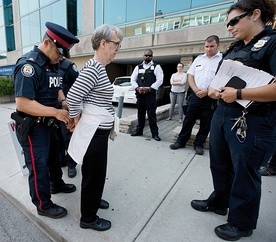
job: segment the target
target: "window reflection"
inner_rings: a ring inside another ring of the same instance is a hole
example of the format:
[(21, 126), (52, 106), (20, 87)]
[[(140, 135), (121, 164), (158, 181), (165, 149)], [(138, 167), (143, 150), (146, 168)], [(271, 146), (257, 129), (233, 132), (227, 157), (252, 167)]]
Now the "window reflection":
[[(157, 8), (156, 14), (157, 16), (161, 14), (159, 13), (166, 14), (176, 12), (183, 10), (187, 10), (191, 8), (191, 0), (184, 0), (186, 1), (180, 0), (175, 0), (172, 2), (169, 3), (169, 5), (167, 0), (157, 0), (157, 5), (156, 10)], [(201, 0), (201, 6), (204, 1)]]
[(156, 4), (155, 17), (154, 14), (154, 6), (155, 0), (140, 0), (138, 5), (136, 1), (128, 0), (120, 0), (116, 1), (110, 0), (95, 0), (95, 25), (96, 27), (103, 23), (115, 24), (119, 26), (126, 36), (131, 36), (175, 30), (188, 27), (199, 26), (218, 23), (226, 21), (226, 13), (229, 7), (234, 1), (220, 0), (208, 0), (204, 1), (200, 0), (176, 0), (168, 2), (167, 0), (156, 0)]
[(175, 14), (171, 14), (156, 16), (155, 24), (155, 28), (153, 28), (153, 19), (141, 21), (129, 24), (119, 25), (124, 32), (126, 36), (132, 36), (136, 35), (147, 34), (155, 32), (161, 32), (175, 30), (183, 28), (199, 26), (213, 24), (215, 24), (226, 21), (226, 13), (230, 5), (231, 4), (225, 4), (212, 7), (198, 9), (197, 11), (185, 11)]

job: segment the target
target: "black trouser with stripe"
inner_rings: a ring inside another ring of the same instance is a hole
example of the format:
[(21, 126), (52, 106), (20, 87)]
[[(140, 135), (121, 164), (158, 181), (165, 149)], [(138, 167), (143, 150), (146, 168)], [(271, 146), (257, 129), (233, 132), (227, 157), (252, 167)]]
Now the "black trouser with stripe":
[(22, 147), (24, 152), (25, 162), (27, 167), (29, 171), (29, 189), (33, 204), (37, 207), (41, 209), (45, 209), (49, 208), (53, 206), (51, 199), (50, 188), (50, 182), (56, 185), (63, 184), (61, 166), (60, 168), (58, 157), (57, 140), (56, 131), (54, 127), (49, 127), (45, 125), (39, 124), (33, 124), (31, 128), (28, 136), (28, 140), (20, 143)]

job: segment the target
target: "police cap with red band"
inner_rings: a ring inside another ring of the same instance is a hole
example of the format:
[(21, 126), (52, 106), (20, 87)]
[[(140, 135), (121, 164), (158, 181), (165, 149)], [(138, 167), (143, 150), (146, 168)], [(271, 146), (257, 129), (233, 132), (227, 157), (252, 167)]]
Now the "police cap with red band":
[(73, 34), (63, 27), (57, 24), (51, 22), (47, 22), (45, 23), (46, 29), (47, 27), (46, 33), (49, 38), (54, 41), (58, 48), (62, 48), (64, 53), (68, 53), (71, 48), (74, 44), (79, 42), (79, 39), (74, 36)]

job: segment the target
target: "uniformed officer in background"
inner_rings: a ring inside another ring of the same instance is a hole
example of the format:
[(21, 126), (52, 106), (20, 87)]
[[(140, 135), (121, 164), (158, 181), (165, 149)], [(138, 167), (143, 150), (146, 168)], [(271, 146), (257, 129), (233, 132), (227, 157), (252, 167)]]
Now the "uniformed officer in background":
[(18, 139), (23, 149), (24, 153), (25, 161), (29, 171), (29, 184), (30, 194), (33, 203), (37, 208), (38, 214), (52, 218), (61, 218), (67, 214), (67, 210), (64, 208), (55, 204), (51, 200), (51, 194), (62, 192), (67, 193), (75, 192), (76, 188), (74, 184), (65, 184), (62, 178), (62, 171), (58, 159), (58, 153), (57, 146), (54, 142), (56, 135), (56, 124), (57, 120), (64, 122), (70, 129), (70, 118), (67, 110), (55, 108), (58, 106), (58, 100), (63, 100), (65, 97), (61, 89), (59, 73), (56, 64), (60, 62), (64, 56), (68, 56), (69, 51), (74, 44), (80, 42), (77, 38), (67, 30), (61, 26), (47, 21), (46, 25), (47, 29), (42, 42), (31, 51), (18, 59), (14, 72), (15, 84), (16, 107), (17, 111), (12, 115), (16, 117), (16, 130)]
[(158, 89), (162, 84), (164, 75), (161, 66), (153, 62), (153, 52), (150, 48), (144, 52), (144, 61), (140, 64), (135, 67), (131, 76), (131, 83), (136, 92), (137, 101), (138, 117), (138, 124), (136, 128), (135, 132), (131, 133), (131, 136), (142, 136), (145, 123), (145, 117), (147, 112), (149, 124), (153, 139), (160, 142), (161, 138), (159, 136), (157, 123), (156, 112), (157, 105), (156, 100), (156, 93)]
[[(64, 122), (61, 121), (60, 124), (61, 131), (60, 134), (60, 158), (61, 166), (67, 166), (68, 168), (68, 177), (72, 178), (76, 176), (77, 173), (76, 168), (77, 163), (75, 162), (67, 152), (70, 140), (72, 134), (66, 126)], [(73, 84), (78, 76), (79, 73), (76, 64), (72, 62), (65, 58), (62, 59), (58, 65), (59, 70), (59, 74), (62, 79), (61, 78), (62, 85), (62, 89), (65, 96), (66, 97), (68, 92), (70, 88)], [(68, 109), (67, 107), (66, 98), (61, 100), (60, 101), (60, 107), (65, 108), (63, 109)]]

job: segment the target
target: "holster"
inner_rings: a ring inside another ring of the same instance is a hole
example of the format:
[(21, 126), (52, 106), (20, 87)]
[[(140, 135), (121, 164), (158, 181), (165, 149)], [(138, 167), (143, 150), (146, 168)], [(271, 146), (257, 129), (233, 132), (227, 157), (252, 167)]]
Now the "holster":
[(28, 140), (28, 136), (30, 129), (33, 124), (33, 118), (28, 116), (24, 117), (20, 116), (17, 112), (13, 112), (11, 115), (11, 117), (16, 123), (16, 129), (17, 137), (20, 142), (25, 142)]

